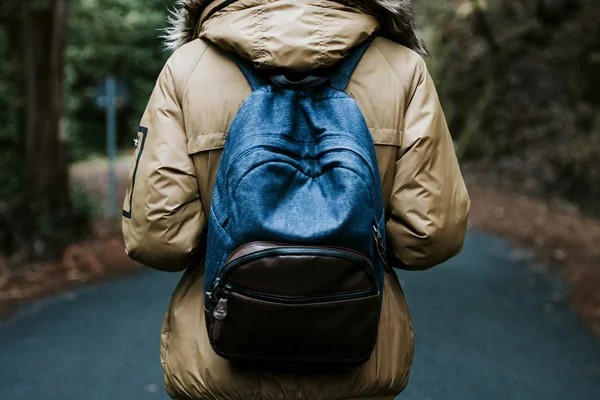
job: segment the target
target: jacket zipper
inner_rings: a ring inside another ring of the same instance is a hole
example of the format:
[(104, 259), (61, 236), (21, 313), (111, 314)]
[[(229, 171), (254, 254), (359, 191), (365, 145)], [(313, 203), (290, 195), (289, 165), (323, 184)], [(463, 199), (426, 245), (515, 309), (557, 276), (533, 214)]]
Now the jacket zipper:
[(138, 139), (138, 141), (136, 144), (136, 149), (137, 153), (135, 165), (132, 176), (131, 181), (130, 195), (128, 200), (129, 204), (129, 211), (123, 210), (122, 213), (124, 218), (131, 219), (132, 214), (133, 196), (136, 180), (137, 173), (140, 161), (144, 148), (146, 140), (148, 133), (148, 128), (143, 126), (139, 126), (138, 133), (142, 133), (141, 144)]

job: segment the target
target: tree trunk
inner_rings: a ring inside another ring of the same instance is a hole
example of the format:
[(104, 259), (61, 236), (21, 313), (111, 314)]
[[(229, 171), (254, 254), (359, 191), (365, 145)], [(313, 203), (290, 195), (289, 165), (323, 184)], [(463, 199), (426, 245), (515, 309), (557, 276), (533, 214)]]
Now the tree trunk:
[[(24, 111), (22, 187), (24, 202), (24, 209), (28, 211), (27, 219), (31, 218), (35, 221), (42, 221), (45, 226), (33, 225), (42, 230), (40, 237), (46, 236), (43, 230), (53, 231), (60, 229), (56, 234), (67, 234), (70, 226), (71, 210), (66, 152), (63, 128), (63, 88), (66, 23), (66, 0), (49, 0), (46, 4), (23, 8), (22, 31), (23, 66), (25, 103)], [(60, 235), (49, 235), (60, 239)]]
[(537, 16), (543, 23), (550, 24), (556, 24), (561, 22), (568, 18), (570, 14), (569, 11), (576, 10), (579, 6), (579, 0), (537, 0), (536, 7)]
[(475, 34), (483, 37), (486, 41), (490, 49), (494, 53), (499, 52), (500, 48), (498, 43), (493, 33), (487, 18), (486, 12), (481, 8), (480, 3), (476, 0), (470, 0), (471, 4), (473, 8), (474, 16), (474, 21), (473, 23)]

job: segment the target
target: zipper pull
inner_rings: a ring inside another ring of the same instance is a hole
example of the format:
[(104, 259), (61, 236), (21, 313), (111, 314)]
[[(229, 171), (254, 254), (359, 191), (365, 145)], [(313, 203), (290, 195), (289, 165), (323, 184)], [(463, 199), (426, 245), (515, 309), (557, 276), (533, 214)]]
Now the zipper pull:
[(227, 298), (222, 298), (220, 299), (219, 299), (218, 303), (213, 312), (213, 316), (216, 320), (223, 321), (226, 317), (227, 316), (228, 300)]
[(221, 279), (220, 278), (216, 278), (211, 287), (210, 289), (211, 290), (206, 292), (206, 296), (213, 302), (215, 302), (217, 301), (215, 297), (215, 292), (219, 285), (221, 281)]
[(222, 295), (217, 304), (213, 312), (213, 317), (218, 320), (221, 321), (225, 319), (227, 315), (228, 303), (228, 298), (232, 290), (232, 286), (230, 284), (226, 284), (222, 292)]
[(212, 314), (215, 319), (212, 329), (211, 335), (213, 340), (218, 340), (220, 334), (223, 327), (223, 321), (226, 319), (228, 311), (228, 296), (231, 291), (231, 285), (226, 285), (223, 292), (223, 297), (220, 298)]
[(378, 229), (376, 224), (373, 224), (374, 236), (375, 241), (376, 243), (377, 251), (386, 271), (389, 272), (393, 272), (389, 265), (387, 261), (387, 253), (383, 243), (383, 239)]

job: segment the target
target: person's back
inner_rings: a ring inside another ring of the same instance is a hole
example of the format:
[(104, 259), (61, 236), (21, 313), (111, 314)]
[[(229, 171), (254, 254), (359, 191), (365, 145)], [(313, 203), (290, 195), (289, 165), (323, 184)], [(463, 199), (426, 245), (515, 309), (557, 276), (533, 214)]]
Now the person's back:
[[(161, 74), (141, 123), (123, 213), (123, 230), (127, 250), (130, 257), (151, 268), (167, 271), (186, 271), (172, 298), (165, 320), (161, 344), (161, 355), (167, 391), (174, 399), (354, 399), (397, 396), (407, 384), (413, 353), (413, 343), (409, 312), (401, 289), (393, 274), (387, 272), (376, 347), (369, 361), (349, 373), (329, 374), (288, 375), (237, 368), (214, 352), (206, 332), (204, 296), (204, 271), (205, 237), (216, 174), (230, 124), (252, 89), (233, 59), (234, 54), (249, 60), (266, 75), (281, 74), (303, 76), (314, 71), (334, 69), (349, 52), (372, 35), (380, 35), (371, 43), (345, 90), (356, 100), (373, 138), (382, 183), (389, 257), (395, 267), (418, 271), (438, 265), (459, 252), (465, 236), (469, 200), (435, 88), (421, 56), (425, 51), (416, 37), (407, 1), (375, 0), (360, 2), (316, 0), (261, 0), (217, 1), (181, 0), (184, 9), (175, 16), (180, 27), (171, 29), (169, 45), (175, 50)], [(388, 15), (383, 21), (372, 15)], [(378, 4), (386, 5), (395, 15)]]

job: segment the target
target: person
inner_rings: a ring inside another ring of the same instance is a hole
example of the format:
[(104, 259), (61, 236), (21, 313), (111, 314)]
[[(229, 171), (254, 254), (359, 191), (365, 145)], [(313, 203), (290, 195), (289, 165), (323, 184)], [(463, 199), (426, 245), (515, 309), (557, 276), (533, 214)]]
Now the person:
[(214, 353), (205, 328), (203, 264), (212, 191), (229, 126), (252, 89), (232, 58), (232, 53), (252, 62), (255, 67), (267, 75), (279, 71), (298, 76), (336, 66), (355, 47), (376, 34), (345, 89), (358, 103), (375, 144), (386, 214), (387, 244), (395, 267), (411, 271), (424, 270), (440, 264), (459, 253), (463, 247), (470, 202), (435, 86), (424, 61), (427, 51), (416, 32), (410, 0), (179, 0), (165, 35), (168, 48), (174, 51), (160, 74), (140, 125), (123, 210), (123, 236), (129, 257), (150, 268), (171, 272), (185, 271), (169, 302), (162, 331), (160, 355), (166, 390), (173, 399), (186, 400), (206, 399), (267, 400), (296, 399), (394, 399), (408, 384), (414, 348), (410, 313), (399, 282), (393, 273), (387, 273), (376, 347), (366, 364), (342, 373), (297, 374), (240, 368)]

